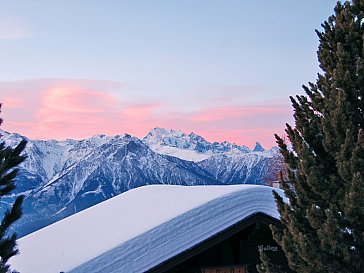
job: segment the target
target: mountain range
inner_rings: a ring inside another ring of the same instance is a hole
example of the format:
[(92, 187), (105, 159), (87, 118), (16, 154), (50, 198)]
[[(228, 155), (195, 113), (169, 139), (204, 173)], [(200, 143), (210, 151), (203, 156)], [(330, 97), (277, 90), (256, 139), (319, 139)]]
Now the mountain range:
[(90, 138), (82, 140), (76, 140), (68, 139), (63, 141), (49, 140), (32, 140), (18, 134), (1, 131), (2, 139), (7, 145), (14, 146), (22, 139), (27, 139), (28, 143), (24, 152), (27, 158), (21, 165), (19, 174), (17, 178), (17, 188), (12, 196), (1, 200), (0, 209), (5, 210), (18, 194), (26, 195), (23, 206), (24, 216), (13, 226), (20, 236), (27, 234), (121, 193), (140, 186), (151, 184), (195, 185), (234, 184), (263, 184), (268, 180), (274, 180), (277, 172), (277, 166), (276, 162), (280, 162), (280, 155), (277, 147), (265, 151), (258, 142), (252, 150), (247, 147), (234, 144), (225, 141), (221, 143), (216, 142), (210, 143), (200, 136), (193, 133), (187, 134), (180, 131), (153, 128), (142, 140), (127, 134), (114, 136), (96, 135)]

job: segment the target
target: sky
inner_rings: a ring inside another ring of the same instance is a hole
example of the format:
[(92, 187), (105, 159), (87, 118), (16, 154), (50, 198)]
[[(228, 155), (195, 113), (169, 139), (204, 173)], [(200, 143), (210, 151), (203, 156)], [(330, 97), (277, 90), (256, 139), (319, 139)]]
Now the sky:
[(321, 23), (332, 14), (336, 1), (242, 0), (128, 0), (28, 1), (24, 0), (10, 1), (0, 0), (0, 101), (2, 105), (3, 130), (19, 133), (33, 139), (82, 139), (97, 134), (111, 135), (128, 133), (143, 138), (154, 126), (199, 134), (209, 141), (227, 141), (252, 147), (257, 140), (266, 148), (275, 145), (273, 133), (283, 136), (286, 122), (293, 124), (292, 110), (288, 96), (303, 93), (301, 86), (316, 80), (319, 69), (316, 53), (318, 44), (315, 29), (321, 30)]

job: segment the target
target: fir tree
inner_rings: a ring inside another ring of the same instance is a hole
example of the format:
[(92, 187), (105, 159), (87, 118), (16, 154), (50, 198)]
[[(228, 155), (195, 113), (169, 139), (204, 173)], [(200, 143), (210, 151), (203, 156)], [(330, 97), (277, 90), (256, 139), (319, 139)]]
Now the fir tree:
[[(10, 234), (9, 227), (22, 216), (22, 208), (23, 196), (18, 196), (10, 209), (6, 211), (0, 225), (0, 273), (4, 273), (11, 272), (10, 267), (7, 263), (10, 258), (18, 253), (18, 250), (16, 246), (16, 241), (17, 237), (16, 233)], [(15, 189), (15, 179), (18, 173), (17, 167), (25, 158), (21, 154), (25, 147), (27, 141), (23, 140), (14, 148), (6, 147), (4, 143), (0, 143), (0, 197), (5, 196)], [(0, 119), (0, 124), (2, 123), (2, 119)]]
[[(286, 131), (294, 151), (289, 151), (283, 140), (276, 136), (277, 142), (287, 165), (291, 187), (286, 185), (284, 189), (290, 204), (285, 203), (282, 198), (275, 194), (278, 209), (281, 216), (282, 228), (272, 227), (273, 236), (285, 252), (290, 268), (296, 272), (306, 272), (325, 273), (334, 272), (347, 273), (364, 272), (364, 127), (364, 0), (353, 0), (352, 2), (338, 3), (332, 16), (322, 24), (323, 31), (316, 31), (320, 42), (318, 52), (318, 57), (322, 71), (315, 84), (311, 83), (303, 88), (306, 94), (290, 98), (294, 109), (295, 128), (287, 125)], [(280, 272), (264, 257), (262, 265), (258, 268), (260, 272)]]

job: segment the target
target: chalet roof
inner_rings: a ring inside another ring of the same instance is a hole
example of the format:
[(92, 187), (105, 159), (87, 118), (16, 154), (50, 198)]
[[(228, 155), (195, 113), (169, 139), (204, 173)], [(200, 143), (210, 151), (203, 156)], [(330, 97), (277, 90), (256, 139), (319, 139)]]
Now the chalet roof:
[[(249, 217), (257, 213), (261, 213), (279, 219), (272, 193), (272, 188), (263, 186), (251, 185), (216, 186), (187, 186), (153, 185), (132, 190), (101, 203), (22, 238), (18, 242), (21, 253), (10, 260), (13, 268), (21, 272), (86, 272), (144, 272), (151, 269)], [(281, 194), (281, 190), (274, 189)]]

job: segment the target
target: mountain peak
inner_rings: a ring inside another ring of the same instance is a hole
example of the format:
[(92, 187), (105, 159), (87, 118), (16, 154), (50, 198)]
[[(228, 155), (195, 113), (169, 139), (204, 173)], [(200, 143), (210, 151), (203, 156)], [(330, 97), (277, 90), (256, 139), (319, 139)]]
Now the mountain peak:
[(153, 129), (144, 137), (143, 142), (149, 146), (154, 151), (158, 153), (171, 155), (177, 157), (197, 162), (208, 158), (215, 154), (219, 154), (228, 153), (233, 154), (248, 153), (251, 151), (245, 146), (239, 146), (234, 143), (231, 143), (227, 141), (220, 142), (214, 142), (212, 143), (206, 140), (202, 137), (193, 132), (187, 134), (181, 131), (163, 129), (158, 127)]
[(254, 148), (251, 150), (254, 152), (261, 152), (265, 151), (265, 150), (258, 141), (257, 143), (256, 141)]
[(152, 136), (164, 134), (168, 134), (169, 130), (168, 130), (164, 128), (156, 127), (154, 128), (148, 132), (147, 136), (150, 135)]

